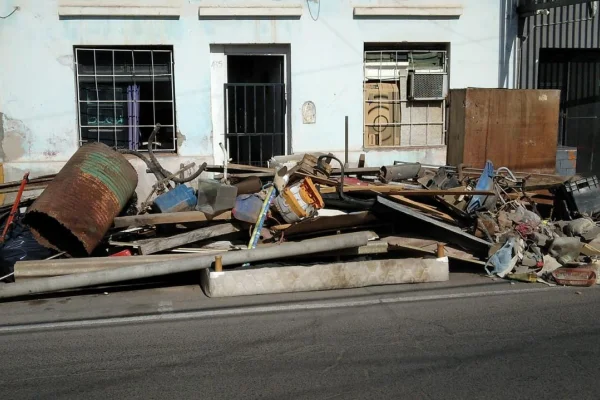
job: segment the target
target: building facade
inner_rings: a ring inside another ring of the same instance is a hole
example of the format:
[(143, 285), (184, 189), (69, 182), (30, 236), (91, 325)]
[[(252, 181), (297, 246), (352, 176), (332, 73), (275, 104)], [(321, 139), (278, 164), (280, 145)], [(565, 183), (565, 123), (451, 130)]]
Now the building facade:
[[(576, 173), (584, 175), (600, 175), (600, 14), (599, 1), (533, 0), (522, 0), (516, 11), (519, 21), (517, 46), (519, 50), (517, 79), (520, 88), (561, 89), (561, 103), (558, 145), (577, 150)], [(556, 163), (564, 163), (570, 166), (568, 160), (560, 160)]]
[[(183, 163), (222, 163), (221, 143), (236, 162), (262, 165), (272, 155), (322, 151), (343, 157), (345, 148), (345, 120), (348, 116), (348, 151), (350, 164), (365, 152), (367, 165), (391, 164), (395, 161), (417, 161), (430, 164), (446, 163), (446, 106), (441, 96), (447, 88), (482, 87), (513, 87), (516, 57), (513, 41), (508, 40), (516, 26), (504, 3), (493, 0), (466, 0), (446, 5), (444, 1), (307, 0), (217, 1), (192, 0), (4, 0), (0, 6), (0, 84), (0, 155), (6, 181), (19, 179), (26, 170), (34, 176), (57, 172), (81, 144), (98, 140), (115, 147), (143, 151), (155, 123), (163, 125), (152, 145), (166, 169), (175, 170)], [(143, 188), (153, 182), (141, 161), (132, 158)]]

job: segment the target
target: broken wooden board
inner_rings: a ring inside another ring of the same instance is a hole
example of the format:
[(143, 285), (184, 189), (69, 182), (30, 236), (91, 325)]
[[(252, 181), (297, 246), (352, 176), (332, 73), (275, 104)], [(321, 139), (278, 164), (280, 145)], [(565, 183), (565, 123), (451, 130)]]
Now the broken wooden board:
[(114, 218), (114, 228), (133, 227), (151, 225), (168, 224), (192, 222), (214, 221), (221, 220), (231, 220), (231, 212), (227, 211), (214, 216), (211, 216), (199, 211), (186, 211), (182, 212), (167, 213), (153, 214), (147, 214), (131, 216), (118, 217)]
[(168, 237), (144, 240), (133, 242), (139, 246), (140, 254), (145, 255), (151, 254), (196, 242), (232, 233), (239, 232), (241, 228), (229, 223), (225, 223), (223, 224), (215, 225)]
[(308, 219), (292, 225), (288, 224), (278, 225), (271, 228), (274, 231), (284, 231), (285, 236), (289, 237), (294, 235), (312, 232), (316, 233), (329, 230), (363, 226), (378, 221), (377, 217), (373, 214), (369, 212), (359, 212), (342, 215), (325, 217), (317, 217), (312, 219)]
[(600, 256), (600, 249), (597, 248), (590, 244), (584, 244), (582, 247), (581, 254), (585, 255), (589, 257)]

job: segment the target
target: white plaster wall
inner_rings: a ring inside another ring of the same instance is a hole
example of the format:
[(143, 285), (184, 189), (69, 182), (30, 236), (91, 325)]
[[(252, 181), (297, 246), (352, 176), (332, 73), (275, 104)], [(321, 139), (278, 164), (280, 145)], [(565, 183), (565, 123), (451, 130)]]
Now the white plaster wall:
[[(493, 87), (511, 85), (499, 79), (500, 62), (501, 8), (496, 0), (462, 0), (464, 14), (457, 19), (388, 18), (353, 19), (353, 6), (376, 4), (441, 4), (442, 0), (385, 1), (367, 0), (320, 0), (320, 12), (317, 1), (267, 0), (251, 2), (262, 5), (301, 4), (304, 9), (301, 19), (253, 20), (207, 20), (198, 18), (198, 6), (207, 4), (248, 5), (249, 1), (159, 0), (123, 0), (128, 5), (169, 5), (181, 8), (181, 18), (172, 20), (145, 19), (58, 19), (58, 0), (3, 0), (0, 4), (0, 15), (7, 15), (16, 5), (21, 8), (7, 19), (0, 20), (0, 98), (2, 159), (7, 180), (19, 179), (23, 171), (32, 170), (32, 176), (58, 170), (77, 149), (78, 144), (73, 45), (170, 45), (174, 46), (176, 118), (179, 137), (178, 156), (165, 156), (166, 163), (177, 167), (181, 161), (212, 162), (221, 160), (214, 138), (223, 132), (213, 132), (212, 116), (221, 105), (210, 101), (221, 88), (210, 84), (216, 55), (210, 53), (210, 44), (289, 44), (291, 49), (291, 128), (293, 152), (331, 151), (343, 157), (344, 141), (344, 115), (350, 118), (350, 160), (355, 161), (363, 150), (362, 58), (364, 42), (450, 42), (450, 84), (451, 88), (472, 87)], [(445, 146), (434, 148), (367, 151), (367, 165), (379, 165), (399, 160), (440, 164), (445, 162)], [(317, 113), (316, 124), (302, 124), (301, 105), (308, 100), (315, 102)], [(99, 0), (77, 0), (77, 4), (104, 4)]]

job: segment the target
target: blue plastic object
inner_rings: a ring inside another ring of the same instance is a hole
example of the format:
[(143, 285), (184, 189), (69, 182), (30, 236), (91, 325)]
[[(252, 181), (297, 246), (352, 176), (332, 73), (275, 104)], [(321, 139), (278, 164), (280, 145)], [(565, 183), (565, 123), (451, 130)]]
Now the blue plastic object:
[(235, 219), (246, 222), (251, 224), (255, 224), (260, 216), (264, 200), (255, 194), (246, 195), (241, 195), (236, 198), (235, 206), (232, 211), (232, 214)]
[(184, 211), (193, 210), (197, 204), (197, 199), (194, 193), (194, 189), (185, 185), (178, 185), (173, 189), (157, 197), (154, 201), (155, 208), (162, 213), (167, 213)]
[[(484, 169), (476, 185), (475, 190), (485, 190), (489, 191), (493, 189), (494, 185), (493, 179), (494, 175), (494, 168), (492, 162), (488, 160), (485, 165)], [(467, 212), (471, 213), (480, 209), (484, 207), (485, 203), (489, 196), (483, 195), (474, 195), (471, 199), (467, 207)]]

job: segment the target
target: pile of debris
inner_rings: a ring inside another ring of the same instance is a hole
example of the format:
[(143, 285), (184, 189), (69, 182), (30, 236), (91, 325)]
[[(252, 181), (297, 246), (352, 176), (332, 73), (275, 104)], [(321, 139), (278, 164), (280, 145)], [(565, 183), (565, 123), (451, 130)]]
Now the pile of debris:
[[(34, 199), (23, 200), (18, 195), (12, 210), (2, 209), (5, 220), (2, 255), (3, 281), (18, 281), (0, 288), (0, 298), (113, 283), (192, 270), (204, 270), (203, 288), (211, 295), (246, 294), (407, 282), (419, 282), (448, 279), (447, 272), (436, 279), (431, 262), (472, 262), (488, 274), (521, 281), (581, 285), (596, 284), (600, 243), (600, 186), (596, 177), (584, 179), (517, 172), (495, 167), (488, 161), (483, 170), (458, 166), (435, 166), (398, 162), (390, 166), (364, 167), (364, 156), (354, 169), (331, 154), (274, 157), (267, 168), (225, 163), (221, 166), (200, 165), (189, 164), (175, 173), (163, 169), (149, 148), (149, 158), (136, 152), (157, 178), (151, 194), (139, 204), (135, 193), (138, 177), (125, 155), (99, 143), (82, 146), (57, 175), (0, 185), (0, 192), (43, 191)], [(299, 275), (335, 271), (344, 273), (345, 284), (326, 282), (324, 276), (301, 285)], [(291, 287), (281, 287), (282, 277), (272, 275), (282, 266), (295, 275)], [(231, 292), (215, 283), (226, 275), (240, 291)], [(393, 277), (390, 267), (399, 265), (411, 274)], [(270, 274), (258, 278), (250, 271), (265, 270)], [(251, 280), (259, 280), (260, 289), (249, 288)], [(278, 288), (265, 289), (266, 280)], [(17, 212), (26, 206), (24, 216)], [(381, 272), (385, 278), (372, 278)]]

